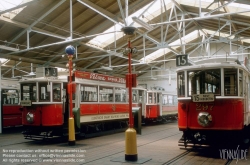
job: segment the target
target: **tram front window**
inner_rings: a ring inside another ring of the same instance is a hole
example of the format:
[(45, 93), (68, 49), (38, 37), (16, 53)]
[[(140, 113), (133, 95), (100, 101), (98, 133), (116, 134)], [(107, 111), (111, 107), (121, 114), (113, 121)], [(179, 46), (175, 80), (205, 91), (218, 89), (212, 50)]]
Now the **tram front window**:
[(62, 101), (61, 100), (61, 84), (59, 83), (53, 83), (53, 87), (52, 85), (53, 89), (53, 101), (58, 102)]
[(48, 91), (47, 87), (48, 83), (47, 82), (45, 83), (39, 83), (39, 101), (50, 101), (50, 91)]
[(36, 92), (37, 94), (36, 89), (36, 83), (31, 83), (29, 84), (21, 84), (21, 100), (31, 100), (36, 101)]
[(180, 97), (184, 97), (185, 95), (185, 79), (184, 72), (181, 72), (177, 73), (177, 79), (178, 79), (177, 84), (178, 90), (177, 88), (178, 92), (178, 96)]
[(189, 96), (193, 95), (194, 94), (205, 94), (212, 93), (218, 95), (220, 95), (220, 91), (221, 85), (220, 81), (221, 79), (220, 69), (212, 69), (210, 70), (203, 70), (189, 71), (188, 74), (188, 83), (189, 81), (188, 92)]
[(225, 94), (226, 95), (234, 96), (237, 95), (237, 69), (224, 69), (224, 82), (225, 88), (224, 86)]

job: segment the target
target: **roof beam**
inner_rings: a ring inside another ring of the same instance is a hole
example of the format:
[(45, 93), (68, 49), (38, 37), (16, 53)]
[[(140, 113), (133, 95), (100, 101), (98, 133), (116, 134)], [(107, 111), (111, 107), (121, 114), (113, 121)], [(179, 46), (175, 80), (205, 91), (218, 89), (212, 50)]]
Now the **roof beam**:
[(111, 13), (106, 10), (105, 10), (102, 8), (87, 0), (77, 0), (78, 2), (93, 10), (99, 14), (103, 16), (113, 22), (117, 24), (119, 24), (124, 27), (124, 25), (118, 22), (118, 21), (114, 19), (112, 19), (116, 17), (115, 15)]

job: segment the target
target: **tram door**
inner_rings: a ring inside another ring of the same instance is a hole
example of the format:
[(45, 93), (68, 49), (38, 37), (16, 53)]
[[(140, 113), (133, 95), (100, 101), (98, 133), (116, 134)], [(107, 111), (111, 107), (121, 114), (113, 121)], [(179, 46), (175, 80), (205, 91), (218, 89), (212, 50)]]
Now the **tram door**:
[(144, 90), (139, 90), (139, 104), (141, 108), (142, 116), (145, 116), (146, 102), (146, 91)]
[(63, 114), (64, 118), (64, 123), (66, 124), (68, 123), (69, 115), (69, 101), (68, 92), (67, 83), (63, 83), (63, 91), (62, 89), (63, 93), (62, 95), (63, 97), (63, 108), (64, 116)]
[(162, 116), (162, 112), (163, 102), (162, 97), (163, 97), (161, 92), (159, 92), (158, 94), (157, 92), (157, 97), (159, 108), (159, 116)]

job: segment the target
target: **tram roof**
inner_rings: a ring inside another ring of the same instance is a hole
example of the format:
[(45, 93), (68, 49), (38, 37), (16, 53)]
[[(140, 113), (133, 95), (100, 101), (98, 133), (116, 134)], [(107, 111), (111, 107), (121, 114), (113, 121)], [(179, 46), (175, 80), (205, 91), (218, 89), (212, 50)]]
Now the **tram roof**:
[(214, 58), (206, 59), (198, 61), (197, 61), (196, 65), (186, 66), (181, 67), (177, 69), (177, 72), (185, 70), (190, 70), (194, 69), (197, 70), (210, 69), (227, 68), (229, 67), (238, 68), (244, 69), (245, 71), (249, 72), (249, 69), (244, 65), (238, 62), (237, 58), (228, 58), (222, 57), (224, 58)]

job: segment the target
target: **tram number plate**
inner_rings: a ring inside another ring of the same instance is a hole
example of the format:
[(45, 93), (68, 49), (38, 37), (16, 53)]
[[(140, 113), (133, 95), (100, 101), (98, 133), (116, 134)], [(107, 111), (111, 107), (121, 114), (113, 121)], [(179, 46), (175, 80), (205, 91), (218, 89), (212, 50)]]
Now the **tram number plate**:
[(21, 100), (20, 102), (21, 106), (31, 106), (31, 100)]
[(195, 102), (213, 102), (214, 100), (214, 94), (195, 94), (193, 95), (192, 96), (192, 101)]

